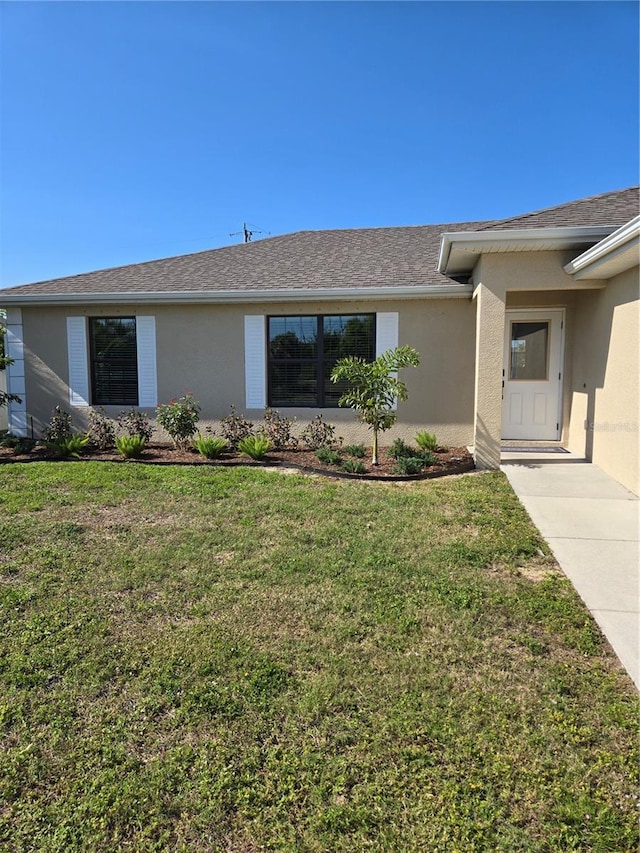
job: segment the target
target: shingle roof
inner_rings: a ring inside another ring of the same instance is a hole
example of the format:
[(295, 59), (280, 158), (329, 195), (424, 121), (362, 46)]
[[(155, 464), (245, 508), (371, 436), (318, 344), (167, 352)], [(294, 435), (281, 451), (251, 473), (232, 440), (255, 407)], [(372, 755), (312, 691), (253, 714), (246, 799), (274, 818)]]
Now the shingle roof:
[(633, 187), (502, 220), (405, 227), (317, 231), (305, 231), (217, 249), (92, 272), (15, 287), (0, 292), (13, 295), (56, 295), (91, 294), (247, 291), (274, 290), (392, 287), (450, 284), (452, 280), (436, 271), (441, 235), (445, 232), (493, 230), (579, 225), (603, 225), (620, 226), (637, 214), (640, 202), (639, 187)]
[(640, 212), (640, 187), (636, 186), (594, 196), (524, 214), (496, 222), (488, 223), (478, 230), (507, 230), (525, 228), (584, 226), (621, 226)]
[(317, 231), (305, 231), (207, 251), (83, 274), (7, 289), (5, 293), (51, 294), (226, 291), (239, 290), (243, 291), (402, 286), (451, 283), (450, 279), (436, 271), (440, 236), (445, 230), (474, 230), (485, 223), (472, 222), (447, 225)]

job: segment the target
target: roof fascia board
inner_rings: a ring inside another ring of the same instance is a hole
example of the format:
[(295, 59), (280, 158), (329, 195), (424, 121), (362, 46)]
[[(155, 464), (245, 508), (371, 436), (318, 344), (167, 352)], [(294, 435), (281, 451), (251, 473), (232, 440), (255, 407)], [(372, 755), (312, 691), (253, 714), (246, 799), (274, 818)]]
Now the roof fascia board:
[(400, 287), (320, 289), (231, 291), (204, 292), (200, 291), (144, 292), (55, 294), (39, 293), (35, 294), (17, 293), (4, 295), (0, 289), (0, 305), (25, 305), (125, 304), (232, 303), (346, 301), (356, 301), (362, 299), (379, 299), (470, 298), (472, 294), (472, 285), (453, 283), (449, 285), (421, 285)]
[[(637, 248), (640, 238), (640, 214), (627, 223), (581, 254), (564, 267), (564, 271), (578, 279), (588, 275), (592, 275), (607, 262), (612, 261), (628, 251), (630, 259), (630, 266), (634, 265), (634, 259), (637, 264), (638, 256)], [(635, 248), (635, 259), (633, 252)]]
[(448, 271), (451, 254), (454, 249), (467, 252), (474, 256), (491, 251), (516, 251), (521, 249), (523, 242), (528, 247), (524, 250), (535, 250), (540, 247), (568, 248), (579, 243), (599, 241), (611, 234), (616, 226), (574, 226), (570, 227), (550, 227), (484, 231), (446, 232), (442, 234), (437, 270), (445, 275)]

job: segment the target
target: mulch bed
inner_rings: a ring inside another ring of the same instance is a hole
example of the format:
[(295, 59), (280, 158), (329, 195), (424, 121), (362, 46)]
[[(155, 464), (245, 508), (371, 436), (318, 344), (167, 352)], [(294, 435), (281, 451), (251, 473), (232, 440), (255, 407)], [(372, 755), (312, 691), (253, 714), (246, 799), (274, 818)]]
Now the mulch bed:
[[(367, 457), (361, 460), (367, 468), (367, 474), (352, 474), (342, 471), (337, 467), (324, 464), (316, 457), (315, 452), (301, 449), (269, 452), (263, 461), (254, 461), (232, 451), (227, 451), (218, 460), (207, 460), (194, 450), (179, 450), (168, 445), (150, 444), (138, 460), (125, 460), (115, 451), (105, 451), (90, 450), (83, 452), (80, 460), (72, 458), (65, 461), (80, 461), (84, 460), (155, 464), (229, 466), (275, 466), (298, 469), (305, 472), (350, 479), (381, 480), (411, 480), (440, 477), (474, 470), (473, 459), (465, 447), (439, 448), (434, 455), (436, 460), (434, 464), (426, 468), (418, 475), (409, 476), (393, 473), (397, 462), (388, 456), (386, 447), (379, 450), (379, 466), (371, 466), (369, 451)], [(11, 448), (0, 448), (0, 463), (48, 461), (60, 461), (59, 457), (44, 447), (36, 446), (29, 454), (17, 454)]]

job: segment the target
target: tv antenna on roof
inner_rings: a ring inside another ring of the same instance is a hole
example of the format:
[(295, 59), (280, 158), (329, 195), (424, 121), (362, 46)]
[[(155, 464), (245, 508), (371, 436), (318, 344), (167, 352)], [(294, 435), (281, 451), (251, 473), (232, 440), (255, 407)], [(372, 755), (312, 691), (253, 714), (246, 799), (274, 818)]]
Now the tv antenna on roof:
[(260, 234), (265, 233), (253, 227), (253, 230), (249, 230), (248, 223), (244, 222), (242, 231), (238, 232), (233, 232), (228, 235), (231, 236), (236, 236), (243, 235), (244, 243), (252, 242), (251, 241), (254, 234)]

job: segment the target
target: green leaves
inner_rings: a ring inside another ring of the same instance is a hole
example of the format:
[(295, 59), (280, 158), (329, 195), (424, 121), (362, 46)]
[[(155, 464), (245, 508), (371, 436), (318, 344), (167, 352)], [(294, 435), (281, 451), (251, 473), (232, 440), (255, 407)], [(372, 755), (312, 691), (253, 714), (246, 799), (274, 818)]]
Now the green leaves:
[(193, 446), (198, 450), (200, 454), (206, 458), (211, 459), (219, 458), (224, 449), (228, 447), (228, 443), (226, 439), (215, 436), (205, 436), (199, 435), (193, 441)]
[(55, 441), (47, 442), (47, 447), (55, 451), (61, 457), (65, 458), (72, 457), (79, 458), (80, 453), (90, 441), (89, 435), (71, 435), (66, 437), (62, 437)]
[(263, 435), (250, 435), (238, 442), (238, 449), (244, 454), (255, 460), (259, 460), (264, 458), (271, 447), (269, 439)]
[(169, 403), (158, 406), (156, 410), (156, 418), (158, 422), (171, 437), (176, 447), (188, 447), (190, 442), (196, 431), (196, 425), (199, 419), (200, 406), (198, 402), (190, 392), (177, 399), (172, 399)]
[(397, 373), (400, 369), (410, 366), (418, 366), (420, 362), (420, 355), (413, 347), (404, 346), (385, 351), (372, 362), (351, 356), (338, 361), (331, 375), (332, 383), (347, 382), (351, 387), (338, 400), (340, 406), (353, 408), (359, 415), (360, 419), (372, 429), (374, 434), (372, 462), (377, 465), (377, 439), (379, 431), (386, 431), (396, 422), (397, 414), (393, 407), (396, 400), (404, 401), (409, 397), (405, 383), (397, 377)]
[(115, 438), (116, 447), (119, 453), (126, 458), (139, 458), (142, 454), (146, 446), (146, 441), (141, 435), (126, 435)]

